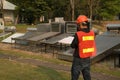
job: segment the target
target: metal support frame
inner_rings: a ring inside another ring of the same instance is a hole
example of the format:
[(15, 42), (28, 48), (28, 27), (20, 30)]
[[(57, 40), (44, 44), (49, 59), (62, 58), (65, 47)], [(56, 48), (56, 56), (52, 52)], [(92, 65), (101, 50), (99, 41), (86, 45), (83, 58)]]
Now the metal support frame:
[(115, 68), (118, 67), (120, 68), (120, 49), (115, 49), (114, 52), (115, 55), (114, 60), (114, 66)]

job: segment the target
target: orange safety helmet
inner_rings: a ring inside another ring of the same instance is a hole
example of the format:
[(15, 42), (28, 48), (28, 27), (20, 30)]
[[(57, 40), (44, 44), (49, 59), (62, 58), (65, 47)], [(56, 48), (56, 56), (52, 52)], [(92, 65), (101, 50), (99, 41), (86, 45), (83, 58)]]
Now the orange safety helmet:
[(88, 21), (88, 19), (85, 15), (82, 15), (78, 16), (78, 17), (76, 21), (77, 24), (83, 22)]

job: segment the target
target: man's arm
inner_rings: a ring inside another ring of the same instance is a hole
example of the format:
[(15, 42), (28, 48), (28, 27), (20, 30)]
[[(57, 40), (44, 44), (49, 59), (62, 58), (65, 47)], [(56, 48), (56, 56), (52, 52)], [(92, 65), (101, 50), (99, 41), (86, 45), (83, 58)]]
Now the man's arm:
[(74, 48), (78, 48), (78, 38), (76, 33), (74, 37), (74, 38), (71, 44), (71, 47)]

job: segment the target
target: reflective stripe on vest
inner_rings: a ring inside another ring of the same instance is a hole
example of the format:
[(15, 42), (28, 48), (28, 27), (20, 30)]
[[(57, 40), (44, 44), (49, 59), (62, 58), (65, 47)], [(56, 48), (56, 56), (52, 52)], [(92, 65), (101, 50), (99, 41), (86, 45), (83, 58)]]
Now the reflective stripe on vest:
[(94, 36), (83, 36), (82, 39), (84, 41), (90, 40), (94, 40)]
[(94, 48), (85, 48), (87, 49), (83, 49), (83, 53), (85, 53), (94, 52)]

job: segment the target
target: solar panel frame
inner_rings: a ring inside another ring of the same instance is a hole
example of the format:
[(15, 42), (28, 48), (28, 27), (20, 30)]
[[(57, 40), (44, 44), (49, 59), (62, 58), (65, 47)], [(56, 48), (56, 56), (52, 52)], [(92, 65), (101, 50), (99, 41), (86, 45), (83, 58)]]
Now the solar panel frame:
[(66, 30), (65, 28), (66, 32), (66, 33), (71, 34), (75, 34), (77, 31), (77, 26), (76, 22), (66, 22), (65, 26)]

